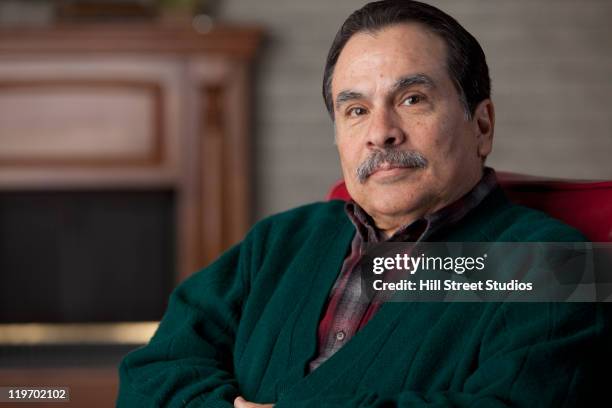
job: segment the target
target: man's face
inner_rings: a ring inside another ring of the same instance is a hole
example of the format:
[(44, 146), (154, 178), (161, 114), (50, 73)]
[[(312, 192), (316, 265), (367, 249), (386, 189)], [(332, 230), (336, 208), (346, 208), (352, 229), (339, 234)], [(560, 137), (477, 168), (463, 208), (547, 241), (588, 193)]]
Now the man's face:
[[(449, 75), (446, 60), (446, 46), (443, 40), (419, 24), (408, 23), (390, 26), (374, 33), (359, 33), (350, 38), (339, 57), (333, 74), (332, 89), (337, 143), (345, 182), (353, 199), (369, 213), (383, 230), (399, 227), (398, 222), (408, 222), (441, 208), (465, 194), (480, 178), (482, 169), (482, 157), (487, 155), (491, 148), (493, 110), (490, 100), (480, 104), (473, 119), (468, 119), (458, 93)], [(400, 151), (394, 157), (403, 161), (388, 165), (394, 159), (378, 154), (385, 160), (371, 161), (372, 156), (388, 150)], [(483, 137), (483, 129), (482, 114), (490, 114), (490, 134)]]

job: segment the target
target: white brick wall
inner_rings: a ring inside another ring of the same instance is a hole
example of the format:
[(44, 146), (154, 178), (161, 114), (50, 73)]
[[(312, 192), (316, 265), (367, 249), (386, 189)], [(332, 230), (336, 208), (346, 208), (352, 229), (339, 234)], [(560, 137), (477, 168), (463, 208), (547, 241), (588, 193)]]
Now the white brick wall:
[[(490, 65), (497, 116), (495, 144), (489, 164), (499, 169), (549, 176), (581, 178), (612, 178), (612, 0), (527, 0), (501, 1), (471, 0), (436, 0), (430, 2), (457, 18), (482, 44)], [(322, 198), (331, 182), (340, 176), (331, 123), (327, 116), (320, 93), (322, 72), (325, 58), (335, 32), (351, 11), (363, 5), (365, 1), (329, 0), (224, 0), (221, 4), (221, 17), (228, 20), (260, 23), (268, 29), (268, 39), (258, 66), (255, 99), (257, 217)]]

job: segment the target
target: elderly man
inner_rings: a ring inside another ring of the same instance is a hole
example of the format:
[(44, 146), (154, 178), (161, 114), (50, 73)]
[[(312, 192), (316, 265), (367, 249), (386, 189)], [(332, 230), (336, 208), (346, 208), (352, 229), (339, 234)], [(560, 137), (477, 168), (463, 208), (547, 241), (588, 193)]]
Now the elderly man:
[(325, 70), (323, 88), (325, 102), (333, 120), (344, 178), (353, 201), (310, 204), (263, 220), (241, 242), (175, 290), (158, 331), (147, 346), (128, 355), (121, 365), (120, 406), (217, 407), (426, 407), (578, 406), (592, 397), (594, 366), (608, 329), (599, 305), (558, 303), (391, 303), (363, 302), (359, 294), (359, 275), (354, 271), (366, 243), (388, 241), (413, 242), (433, 241), (488, 242), (584, 240), (578, 232), (543, 214), (509, 203), (497, 185), (494, 171), (483, 164), (492, 147), (494, 111), (485, 56), (476, 39), (448, 15), (433, 7), (414, 1), (383, 1), (368, 4), (348, 17), (332, 44)]

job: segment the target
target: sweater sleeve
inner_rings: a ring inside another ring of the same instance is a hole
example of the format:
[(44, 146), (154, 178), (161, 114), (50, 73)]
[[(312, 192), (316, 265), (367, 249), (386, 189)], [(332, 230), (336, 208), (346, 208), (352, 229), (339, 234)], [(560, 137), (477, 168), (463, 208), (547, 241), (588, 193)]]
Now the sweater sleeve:
[(229, 250), (210, 266), (195, 274), (184, 282), (172, 293), (167, 310), (155, 334), (149, 344), (128, 354), (120, 365), (120, 384), (117, 407), (195, 407), (228, 408), (233, 407), (232, 401), (238, 395), (237, 384), (233, 374), (232, 355), (241, 307), (248, 290), (246, 245), (242, 243)]
[(611, 361), (609, 324), (610, 310), (607, 304), (592, 304), (542, 303), (538, 304), (505, 304), (500, 310), (497, 318), (491, 324), (490, 329), (483, 340), (479, 361), (475, 365), (474, 370), (460, 386), (441, 391), (404, 390), (393, 395), (378, 393), (365, 385), (353, 393), (345, 395), (334, 394), (332, 386), (301, 399), (280, 399), (274, 408), (413, 408), (474, 407), (478, 408), (515, 407), (562, 407), (595, 406), (597, 398), (601, 399), (606, 389), (597, 373), (609, 367)]

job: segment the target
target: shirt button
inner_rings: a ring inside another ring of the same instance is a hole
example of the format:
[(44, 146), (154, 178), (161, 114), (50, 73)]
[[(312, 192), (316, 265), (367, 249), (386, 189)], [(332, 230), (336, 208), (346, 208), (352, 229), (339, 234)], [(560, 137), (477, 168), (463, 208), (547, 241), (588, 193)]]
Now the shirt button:
[(338, 331), (336, 334), (336, 338), (339, 342), (340, 341), (344, 340), (345, 336), (345, 333), (342, 331)]

